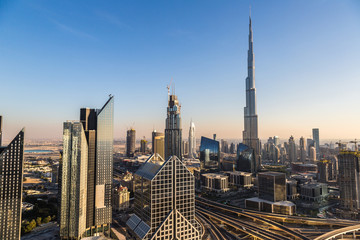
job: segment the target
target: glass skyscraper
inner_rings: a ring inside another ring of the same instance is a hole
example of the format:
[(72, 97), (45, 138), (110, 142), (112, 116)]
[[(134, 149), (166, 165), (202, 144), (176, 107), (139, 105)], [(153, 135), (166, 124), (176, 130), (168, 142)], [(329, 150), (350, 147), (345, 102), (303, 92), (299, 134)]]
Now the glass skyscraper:
[(130, 233), (137, 239), (178, 239), (201, 240), (200, 224), (195, 220), (195, 190), (194, 177), (187, 168), (177, 156), (172, 156), (166, 162), (158, 154), (153, 154), (142, 166), (135, 174), (135, 195), (134, 210), (135, 214), (131, 216), (127, 223)]
[(316, 153), (316, 157), (319, 161), (320, 159), (320, 145), (319, 134), (319, 130), (318, 128), (314, 128), (313, 130), (312, 128), (312, 134), (313, 140), (315, 143)]
[(23, 177), (24, 130), (24, 129), (23, 128), (7, 147), (0, 147), (0, 239), (13, 240), (20, 240), (21, 213)]
[(201, 138), (200, 153), (200, 160), (201, 168), (204, 169), (219, 169), (220, 167), (220, 145), (218, 141), (208, 138), (202, 136)]
[(81, 122), (64, 122), (63, 139), (62, 180), (61, 197), (60, 230), (60, 235), (62, 239), (79, 239), (84, 236), (86, 228), (87, 191), (88, 152), (88, 147), (86, 137)]
[(126, 156), (129, 157), (133, 157), (135, 152), (136, 133), (136, 131), (135, 130), (131, 128), (130, 130), (127, 130), (126, 145)]
[(235, 170), (240, 171), (246, 172), (253, 173), (256, 171), (255, 166), (256, 166), (255, 159), (254, 149), (253, 149), (248, 146), (244, 144), (240, 143), (237, 148), (237, 158), (236, 163)]
[(261, 145), (258, 136), (258, 120), (256, 104), (256, 99), (255, 76), (255, 64), (253, 48), (253, 35), (251, 17), (249, 19), (249, 37), (248, 62), (248, 75), (246, 79), (246, 105), (244, 108), (244, 120), (243, 143), (253, 149), (254, 149), (255, 161), (255, 171), (260, 170), (261, 167), (260, 158)]
[(180, 160), (182, 157), (182, 138), (181, 119), (180, 112), (181, 106), (180, 106), (176, 95), (169, 95), (168, 105), (167, 109), (167, 113), (165, 133), (165, 159), (167, 159), (171, 156), (176, 155)]
[[(100, 232), (109, 232), (112, 219), (111, 191), (112, 187), (113, 157), (113, 98), (111, 95), (109, 99), (101, 109), (82, 108), (80, 111), (80, 122), (76, 122), (76, 128), (79, 132), (83, 131), (85, 141), (81, 142), (87, 146), (81, 149), (81, 153), (84, 157), (86, 151), (86, 179), (85, 184), (79, 183), (81, 195), (74, 195), (74, 197), (69, 197), (66, 189), (71, 188), (71, 183), (67, 181), (65, 177), (71, 172), (70, 168), (65, 166), (65, 160), (75, 158), (72, 156), (65, 156), (66, 122), (64, 125), (64, 151), (62, 171), (62, 198), (71, 199), (68, 201), (77, 201), (77, 205), (81, 201), (76, 197), (83, 197), (86, 205), (81, 207), (81, 213), (84, 215), (79, 214), (74, 219), (83, 225), (83, 218), (85, 215), (85, 231), (82, 227), (77, 236), (91, 236)], [(70, 205), (65, 202), (69, 200), (62, 200), (61, 209), (61, 216), (60, 226), (70, 224), (72, 220), (68, 215), (62, 216), (62, 215), (69, 210)], [(61, 238), (67, 238), (65, 231)], [(74, 150), (68, 154), (77, 154)], [(81, 177), (77, 176), (78, 179), (82, 179)], [(72, 135), (76, 134), (73, 131)], [(73, 174), (80, 174), (78, 172)]]

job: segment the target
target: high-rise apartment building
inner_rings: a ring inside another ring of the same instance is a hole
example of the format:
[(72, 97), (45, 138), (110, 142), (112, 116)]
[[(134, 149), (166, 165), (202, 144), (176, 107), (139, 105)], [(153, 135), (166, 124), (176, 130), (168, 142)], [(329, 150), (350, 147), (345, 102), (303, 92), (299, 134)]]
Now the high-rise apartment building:
[(126, 145), (126, 156), (129, 157), (133, 157), (135, 152), (135, 147), (136, 135), (136, 131), (132, 128), (129, 130), (127, 130)]
[(313, 139), (315, 142), (316, 154), (316, 158), (319, 159), (320, 159), (320, 145), (319, 134), (319, 130), (318, 128), (314, 128), (313, 130), (312, 128), (312, 135)]
[(307, 154), (310, 158), (310, 149), (311, 147), (315, 147), (315, 141), (313, 139), (309, 138), (307, 140)]
[(306, 146), (305, 139), (306, 138), (302, 137), (300, 139), (300, 161), (304, 163), (306, 160)]
[[(112, 205), (111, 201), (112, 187), (113, 151), (113, 98), (111, 95), (109, 99), (101, 109), (82, 108), (80, 111), (80, 122), (64, 123), (64, 149), (62, 163), (61, 186), (62, 195), (61, 200), (60, 236), (64, 239), (73, 238), (78, 238), (82, 236), (90, 236), (101, 232), (108, 233), (110, 229), (110, 225), (112, 221)], [(79, 157), (86, 158), (85, 162), (75, 167), (82, 169), (86, 167), (86, 177), (85, 184), (83, 184), (84, 177), (81, 174), (81, 170), (74, 172), (72, 165), (79, 161)], [(78, 208), (83, 199), (86, 205), (84, 208), (81, 204), (80, 212), (71, 211), (74, 203)], [(67, 226), (77, 226), (71, 222), (76, 221), (78, 225), (77, 232), (71, 231), (71, 237)], [(74, 192), (70, 192), (70, 188), (79, 188), (80, 193)], [(73, 145), (65, 145), (66, 141), (69, 141), (70, 136)], [(83, 218), (85, 218), (85, 232), (83, 232)], [(77, 179), (78, 182), (69, 180), (69, 173), (71, 178)], [(75, 143), (81, 149), (79, 150), (73, 146)], [(68, 151), (65, 156), (65, 146)], [(79, 140), (81, 140), (81, 146), (79, 146)], [(77, 183), (76, 187), (72, 186)], [(65, 214), (70, 211), (72, 213)]]
[(195, 129), (195, 125), (191, 119), (189, 133), (188, 144), (189, 148), (188, 155), (189, 158), (195, 158), (196, 156), (196, 144)]
[(292, 135), (289, 139), (288, 145), (288, 149), (289, 156), (288, 158), (290, 163), (296, 162), (297, 160), (297, 150), (296, 145), (295, 143), (294, 138)]
[(88, 145), (84, 130), (81, 122), (65, 122), (63, 132), (63, 171), (62, 175), (61, 204), (60, 235), (62, 239), (79, 239), (85, 236), (86, 229), (87, 205), (87, 194), (88, 160)]
[(255, 64), (253, 48), (253, 37), (251, 17), (249, 19), (249, 38), (248, 61), (248, 75), (246, 79), (246, 106), (244, 109), (244, 120), (243, 143), (246, 145), (254, 149), (255, 159), (255, 169), (258, 170), (261, 168), (260, 159), (260, 142), (258, 136), (258, 119), (256, 107), (256, 99), (255, 76)]
[(277, 146), (280, 144), (280, 141), (278, 136), (274, 136), (273, 139), (274, 145)]
[(340, 197), (341, 206), (346, 209), (352, 210), (352, 211), (356, 210), (360, 210), (360, 151), (341, 151), (338, 157), (339, 170), (338, 181), (339, 185)]
[(311, 162), (315, 162), (317, 159), (316, 154), (317, 156), (316, 149), (316, 148), (312, 146), (308, 149), (310, 150), (310, 154), (309, 158)]
[(154, 149), (156, 148), (154, 146), (155, 142), (155, 137), (159, 136), (163, 136), (164, 138), (164, 133), (158, 132), (154, 129), (152, 133), (152, 153), (155, 153)]
[(258, 186), (259, 198), (273, 202), (284, 201), (287, 199), (286, 192), (286, 180), (285, 173), (273, 172), (266, 172), (262, 173), (258, 173)]
[(21, 208), (22, 204), (23, 168), (24, 136), (24, 129), (22, 129), (7, 147), (0, 147), (0, 239), (15, 240), (20, 240), (21, 224), (21, 216), (22, 212)]
[(166, 162), (154, 153), (141, 167), (135, 174), (135, 192), (134, 213), (127, 222), (127, 225), (130, 230), (129, 232), (137, 239), (178, 239), (201, 240), (201, 229), (199, 224), (195, 219), (195, 180), (192, 174), (177, 156), (171, 156)]
[(164, 136), (162, 133), (161, 135), (155, 136), (153, 142), (153, 153), (155, 154), (159, 154), (163, 159), (165, 155), (165, 149), (164, 145), (165, 146)]
[(176, 156), (180, 159), (182, 158), (182, 136), (181, 121), (180, 110), (181, 106), (180, 106), (176, 95), (169, 95), (168, 105), (167, 109), (167, 113), (165, 133), (165, 159), (167, 159), (171, 156), (175, 155)]
[(141, 139), (140, 144), (140, 152), (144, 154), (145, 152), (146, 154), (147, 148), (147, 143), (148, 143), (146, 139), (145, 140), (145, 136), (144, 139)]

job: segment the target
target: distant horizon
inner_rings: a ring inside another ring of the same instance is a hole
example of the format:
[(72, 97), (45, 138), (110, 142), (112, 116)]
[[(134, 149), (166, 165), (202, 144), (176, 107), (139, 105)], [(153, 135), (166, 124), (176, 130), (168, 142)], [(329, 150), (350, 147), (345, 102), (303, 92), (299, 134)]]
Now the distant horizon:
[(26, 139), (61, 139), (63, 124), (66, 120), (79, 119), (80, 107), (101, 108), (110, 93), (114, 95), (114, 139), (124, 139), (128, 128), (132, 126), (137, 130), (138, 140), (144, 136), (149, 139), (154, 128), (164, 132), (167, 103), (167, 86), (173, 77), (176, 88), (176, 94), (182, 106), (181, 112), (183, 136), (187, 138), (190, 120), (194, 121), (196, 128), (196, 136), (209, 136), (216, 132), (219, 139), (241, 139), (244, 127), (245, 85), (247, 66), (249, 7), (250, 2), (252, 6), (252, 25), (254, 34), (255, 76), (260, 140), (276, 135), (286, 140), (292, 135), (297, 139), (311, 136), (313, 128), (320, 128), (320, 139), (347, 139), (360, 138), (360, 113), (357, 109), (360, 69), (360, 1), (353, 0), (337, 1), (266, 1), (218, 1), (206, 0), (194, 1), (120, 2), (111, 0), (104, 3), (90, 1), (82, 2), (63, 1), (57, 2), (20, 0), (0, 2), (0, 65), (1, 77), (0, 113), (3, 117), (3, 139), (11, 139), (24, 126)]

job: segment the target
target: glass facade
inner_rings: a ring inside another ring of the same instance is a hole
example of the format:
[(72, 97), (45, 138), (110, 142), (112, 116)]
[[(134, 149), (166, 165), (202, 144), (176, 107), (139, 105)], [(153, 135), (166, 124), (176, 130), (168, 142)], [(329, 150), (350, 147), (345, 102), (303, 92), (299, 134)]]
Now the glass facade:
[[(82, 108), (80, 111), (80, 122), (68, 122), (64, 123), (64, 135), (63, 143), (64, 147), (62, 169), (62, 182), (60, 232), (61, 238), (78, 238), (82, 236), (92, 236), (99, 232), (110, 232), (109, 227), (112, 221), (112, 184), (113, 162), (113, 123), (114, 101), (112, 95), (101, 109)], [(83, 217), (85, 220), (85, 234), (83, 234)], [(84, 176), (82, 172), (86, 165), (86, 170)], [(81, 165), (80, 163), (79, 157), (81, 157)], [(85, 202), (84, 206), (81, 204)]]
[(166, 126), (165, 133), (165, 159), (167, 159), (172, 156), (174, 155), (178, 157), (180, 160), (182, 157), (182, 137), (181, 120), (180, 111), (181, 107), (179, 103), (176, 95), (170, 95), (169, 98), (167, 110)]
[(62, 175), (61, 202), (60, 237), (66, 239), (71, 238), (78, 239), (84, 236), (86, 228), (86, 215), (87, 203), (86, 199), (87, 193), (87, 178), (88, 150), (86, 136), (81, 122), (64, 122), (63, 139), (63, 161), (62, 166), (63, 170)]
[(254, 173), (256, 168), (255, 167), (255, 159), (254, 150), (248, 146), (244, 144), (240, 143), (237, 148), (237, 159), (235, 168), (237, 171), (241, 171), (245, 172)]
[(206, 169), (213, 168), (219, 168), (220, 166), (220, 146), (218, 141), (209, 138), (203, 137), (201, 137), (200, 154), (200, 159), (201, 167)]
[(135, 174), (135, 200), (134, 209), (135, 214), (128, 220), (127, 225), (135, 235), (136, 239), (183, 239), (196, 240), (200, 239), (200, 226), (195, 219), (195, 200), (194, 177), (176, 156), (171, 157), (167, 162), (159, 162), (153, 155), (147, 161)]
[(24, 130), (21, 130), (8, 146), (0, 149), (0, 239), (15, 240), (20, 240), (21, 213), (22, 196), (23, 174), (23, 157), (24, 135)]
[(259, 173), (258, 176), (259, 198), (273, 202), (284, 201), (287, 199), (286, 196), (286, 180), (285, 173), (271, 172), (267, 172), (265, 173)]
[(111, 204), (112, 184), (113, 162), (113, 129), (114, 101), (112, 96), (107, 102), (102, 109), (98, 111), (97, 117), (96, 156), (96, 177), (95, 200), (95, 225), (110, 224), (112, 221), (112, 209)]

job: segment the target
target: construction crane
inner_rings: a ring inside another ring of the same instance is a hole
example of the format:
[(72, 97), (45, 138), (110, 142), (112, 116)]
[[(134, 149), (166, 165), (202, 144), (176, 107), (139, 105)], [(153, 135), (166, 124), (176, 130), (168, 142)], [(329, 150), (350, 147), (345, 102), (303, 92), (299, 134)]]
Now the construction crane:
[(357, 143), (359, 142), (356, 138), (354, 141), (350, 141), (350, 143), (354, 143), (355, 145), (355, 151), (358, 151), (358, 147)]
[(170, 95), (170, 89), (173, 79), (172, 77), (171, 80), (169, 84), (170, 85), (166, 85), (168, 86), (166, 87), (168, 91), (168, 99)]
[(334, 144), (337, 144), (339, 148), (339, 151), (341, 151), (343, 147), (344, 144), (348, 144), (348, 142), (342, 142), (340, 139), (339, 141)]

